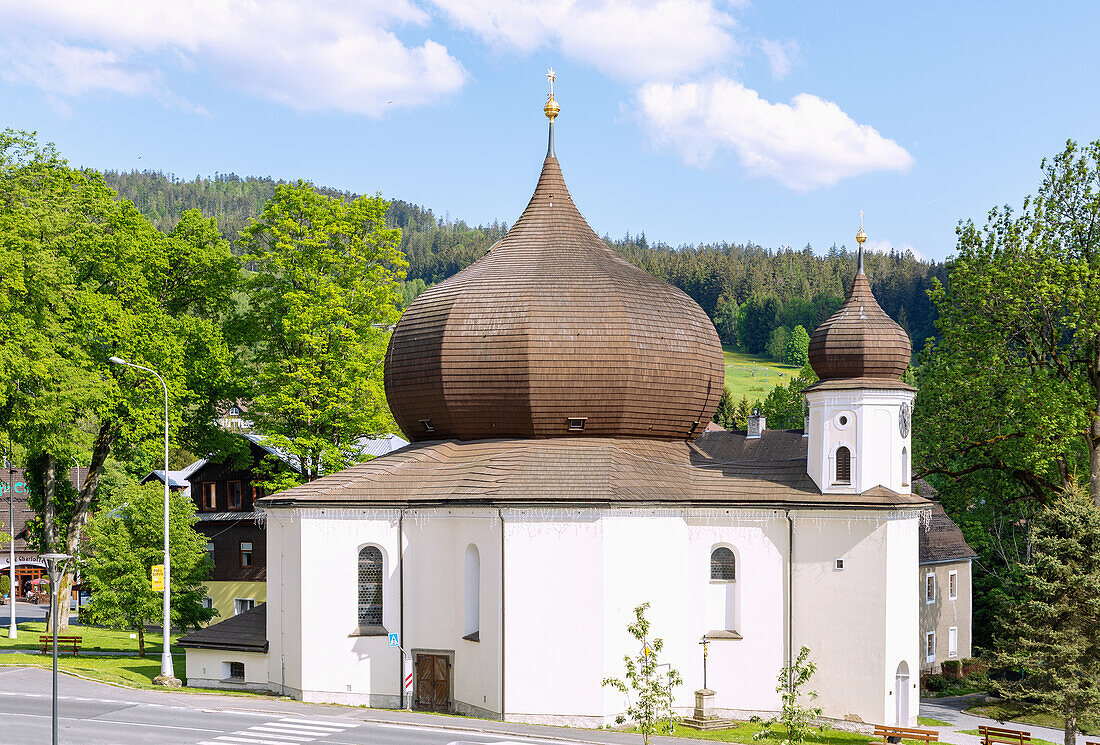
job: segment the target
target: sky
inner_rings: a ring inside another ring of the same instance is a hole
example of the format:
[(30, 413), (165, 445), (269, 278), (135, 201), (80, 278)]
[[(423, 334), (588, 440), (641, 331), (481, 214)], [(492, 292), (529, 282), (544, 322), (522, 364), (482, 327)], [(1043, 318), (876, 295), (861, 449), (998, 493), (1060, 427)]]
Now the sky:
[(0, 127), (35, 131), (78, 167), (163, 171), (183, 178), (228, 173), (308, 180), (320, 185), (414, 202), (471, 224), (516, 220), (531, 195), (546, 149), (546, 69), (554, 67), (559, 106), (554, 146), (574, 200), (598, 234), (640, 234), (672, 246), (722, 241), (824, 251), (834, 244), (852, 246), (862, 210), (872, 249), (896, 249), (939, 261), (953, 255), (958, 221), (982, 222), (992, 206), (1018, 205), (1039, 186), (1041, 160), (1062, 151), (1067, 139), (1100, 140), (1100, 96), (1096, 95), (1095, 29), (1100, 21), (1100, 3), (970, 2), (915, 3), (680, 0), (47, 0), (0, 0)]

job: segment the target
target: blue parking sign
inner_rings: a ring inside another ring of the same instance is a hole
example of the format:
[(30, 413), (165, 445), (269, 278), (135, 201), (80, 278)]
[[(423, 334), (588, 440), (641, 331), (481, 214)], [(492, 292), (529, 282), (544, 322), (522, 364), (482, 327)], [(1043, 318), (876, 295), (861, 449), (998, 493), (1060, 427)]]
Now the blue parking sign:
[(389, 647), (400, 647), (399, 634), (395, 633), (389, 633)]

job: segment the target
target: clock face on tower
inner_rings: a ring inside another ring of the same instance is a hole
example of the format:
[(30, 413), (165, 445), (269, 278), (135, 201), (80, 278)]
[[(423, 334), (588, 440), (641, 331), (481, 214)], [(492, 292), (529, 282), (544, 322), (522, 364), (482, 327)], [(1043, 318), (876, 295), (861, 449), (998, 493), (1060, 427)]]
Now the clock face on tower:
[(904, 438), (909, 436), (911, 423), (911, 409), (909, 403), (902, 403), (899, 413), (899, 430), (902, 437)]

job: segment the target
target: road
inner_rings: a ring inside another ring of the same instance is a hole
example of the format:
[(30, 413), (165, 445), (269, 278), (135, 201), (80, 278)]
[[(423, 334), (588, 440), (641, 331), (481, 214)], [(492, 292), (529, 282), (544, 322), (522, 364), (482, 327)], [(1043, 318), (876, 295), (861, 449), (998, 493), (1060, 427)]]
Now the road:
[[(537, 728), (411, 713), (307, 704), (281, 699), (210, 695), (125, 689), (63, 675), (59, 677), (59, 705), (60, 742), (66, 745), (447, 745), (456, 743), (478, 745), (560, 745), (564, 742), (590, 742), (613, 743), (630, 741), (619, 733), (575, 731), (580, 740), (573, 740), (569, 730)], [(51, 672), (35, 668), (0, 667), (0, 745), (47, 745), (51, 740)], [(492, 726), (497, 732), (477, 732), (470, 729)]]

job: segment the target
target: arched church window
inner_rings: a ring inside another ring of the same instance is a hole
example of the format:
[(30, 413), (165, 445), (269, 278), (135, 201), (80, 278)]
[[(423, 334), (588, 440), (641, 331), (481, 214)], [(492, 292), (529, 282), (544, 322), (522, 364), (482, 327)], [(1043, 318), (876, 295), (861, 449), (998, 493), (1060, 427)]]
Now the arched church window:
[(901, 481), (903, 486), (908, 486), (910, 481), (910, 466), (907, 448), (903, 447), (902, 449), (901, 464)]
[(475, 545), (471, 544), (466, 549), (465, 558), (465, 639), (472, 641), (479, 641), (480, 615), (480, 563), (479, 552)]
[(383, 557), (379, 548), (372, 546), (365, 546), (359, 553), (358, 578), (358, 618), (359, 626), (381, 626), (383, 622)]
[(736, 561), (735, 556), (732, 550), (726, 547), (718, 547), (711, 553), (710, 577), (712, 581), (734, 581), (736, 578)]
[(848, 447), (842, 446), (836, 450), (835, 466), (836, 470), (835, 477), (835, 484), (851, 484), (851, 453)]

